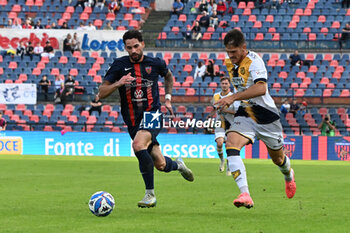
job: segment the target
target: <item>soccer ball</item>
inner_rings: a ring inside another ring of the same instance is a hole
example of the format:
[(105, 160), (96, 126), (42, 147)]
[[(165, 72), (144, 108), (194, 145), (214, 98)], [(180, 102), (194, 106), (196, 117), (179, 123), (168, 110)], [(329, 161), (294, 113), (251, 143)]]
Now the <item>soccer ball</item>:
[(89, 203), (89, 208), (91, 212), (95, 215), (100, 217), (103, 216), (107, 216), (111, 213), (114, 208), (115, 204), (115, 201), (113, 197), (110, 193), (102, 191), (101, 191), (94, 193), (91, 197)]

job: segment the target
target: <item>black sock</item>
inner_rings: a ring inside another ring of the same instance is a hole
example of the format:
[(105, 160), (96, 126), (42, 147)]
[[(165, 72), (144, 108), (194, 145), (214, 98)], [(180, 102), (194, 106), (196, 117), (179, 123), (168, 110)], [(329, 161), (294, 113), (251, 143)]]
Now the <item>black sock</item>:
[(142, 150), (134, 153), (138, 159), (139, 163), (139, 168), (143, 178), (146, 188), (147, 189), (154, 189), (154, 166), (153, 161), (151, 156), (148, 152), (147, 150)]
[(166, 161), (166, 165), (164, 169), (164, 172), (169, 172), (173, 170), (177, 170), (178, 168), (178, 167), (177, 163), (170, 158), (165, 156), (164, 156)]

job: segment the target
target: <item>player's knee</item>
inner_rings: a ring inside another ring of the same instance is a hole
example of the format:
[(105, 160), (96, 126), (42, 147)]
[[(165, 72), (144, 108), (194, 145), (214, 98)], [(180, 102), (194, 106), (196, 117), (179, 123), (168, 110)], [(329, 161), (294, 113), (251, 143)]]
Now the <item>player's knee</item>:
[(283, 162), (283, 157), (275, 157), (273, 158), (272, 159), (273, 163), (277, 165), (281, 165)]
[(223, 145), (223, 142), (221, 141), (217, 141), (217, 147), (221, 149), (222, 149)]
[(166, 166), (166, 162), (165, 161), (163, 162), (156, 162), (155, 164), (155, 168), (160, 171), (164, 171), (164, 170)]
[(147, 146), (145, 145), (144, 144), (142, 141), (135, 139), (132, 144), (132, 147), (135, 152), (142, 150), (147, 149)]

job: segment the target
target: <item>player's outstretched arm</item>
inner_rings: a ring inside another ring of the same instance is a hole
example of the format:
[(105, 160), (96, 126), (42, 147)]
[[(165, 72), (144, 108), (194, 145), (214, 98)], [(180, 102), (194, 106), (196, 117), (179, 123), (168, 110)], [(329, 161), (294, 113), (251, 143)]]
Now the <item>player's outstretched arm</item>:
[(170, 70), (168, 70), (168, 72), (164, 78), (165, 94), (166, 92), (165, 99), (165, 105), (171, 115), (174, 116), (174, 112), (172, 108), (171, 101), (171, 95), (173, 87), (173, 76)]
[(102, 84), (99, 89), (99, 94), (98, 94), (100, 99), (103, 99), (107, 97), (113, 93), (116, 89), (126, 84), (130, 84), (135, 78), (130, 75), (132, 74), (128, 73), (127, 75), (123, 76), (120, 80), (113, 83), (108, 82), (110, 81), (105, 80)]

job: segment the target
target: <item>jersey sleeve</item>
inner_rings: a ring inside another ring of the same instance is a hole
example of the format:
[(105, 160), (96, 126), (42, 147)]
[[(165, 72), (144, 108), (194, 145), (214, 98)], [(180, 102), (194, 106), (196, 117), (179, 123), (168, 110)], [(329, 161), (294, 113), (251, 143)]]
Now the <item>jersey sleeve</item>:
[(110, 67), (107, 72), (105, 76), (104, 75), (104, 80), (106, 81), (110, 81), (108, 82), (113, 83), (119, 80), (120, 78), (118, 74), (119, 74), (119, 70), (115, 60), (115, 62), (110, 66)]
[(254, 82), (254, 83), (263, 82), (267, 82), (267, 73), (264, 62), (259, 58), (258, 58), (254, 60), (250, 66), (250, 73), (252, 78)]
[(167, 66), (164, 60), (159, 58), (157, 58), (158, 61), (157, 62), (159, 65), (159, 72), (160, 76), (165, 77), (168, 72), (169, 71)]

